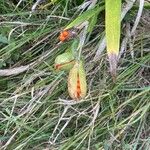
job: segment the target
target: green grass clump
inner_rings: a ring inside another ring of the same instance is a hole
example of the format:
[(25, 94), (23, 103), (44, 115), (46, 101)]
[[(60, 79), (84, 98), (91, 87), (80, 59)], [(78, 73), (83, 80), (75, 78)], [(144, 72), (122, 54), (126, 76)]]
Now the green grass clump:
[[(143, 9), (143, 15), (145, 19), (141, 18), (134, 34), (130, 36), (129, 35), (134, 23), (138, 9), (138, 3), (134, 3), (133, 6), (122, 21), (121, 36), (121, 42), (127, 37), (127, 42), (123, 48), (120, 44), (120, 47), (125, 49), (118, 63), (116, 83), (112, 81), (109, 71), (109, 67), (106, 50), (102, 52), (98, 60), (94, 60), (96, 52), (99, 48), (105, 32), (105, 22), (104, 1), (90, 4), (91, 7), (85, 7), (88, 2), (78, 0), (76, 1), (63, 0), (51, 1), (42, 1), (31, 14), (31, 10), (35, 3), (29, 0), (23, 1), (19, 4), (18, 1), (5, 0), (5, 1), (0, 0), (0, 8), (1, 12), (0, 17), (0, 149), (15, 150), (42, 150), (46, 149), (73, 150), (105, 150), (109, 149), (116, 150), (149, 150), (150, 144), (149, 131), (150, 121), (150, 58), (149, 49), (150, 37), (148, 25), (148, 20), (149, 6), (147, 2)], [(56, 57), (72, 45), (72, 40), (59, 44), (58, 38), (59, 32), (67, 27), (71, 28), (75, 26), (79, 29), (77, 37), (81, 40), (78, 48), (84, 59), (87, 76), (88, 92), (85, 99), (77, 102), (70, 100), (67, 90), (67, 72), (57, 72), (54, 68), (54, 62)], [(27, 71), (13, 75), (1, 75), (6, 71), (10, 74), (12, 70), (4, 70), (14, 68), (28, 65)], [(81, 23), (88, 22), (88, 28), (82, 32)], [(86, 12), (90, 12), (89, 16), (83, 16), (89, 14)], [(122, 4), (127, 4), (123, 0)]]

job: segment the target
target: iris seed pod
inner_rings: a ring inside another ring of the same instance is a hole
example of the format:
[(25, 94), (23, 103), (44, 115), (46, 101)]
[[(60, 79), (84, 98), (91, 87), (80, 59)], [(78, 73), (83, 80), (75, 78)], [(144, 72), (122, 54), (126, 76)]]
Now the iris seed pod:
[(87, 88), (86, 75), (83, 65), (83, 64), (80, 60), (79, 62), (77, 61), (71, 70), (70, 69), (68, 80), (68, 90), (70, 97), (76, 100), (78, 100), (84, 98), (85, 98), (87, 92)]
[(58, 70), (70, 70), (73, 66), (75, 62), (74, 58), (71, 52), (66, 52), (62, 54), (57, 56), (55, 60), (55, 69)]

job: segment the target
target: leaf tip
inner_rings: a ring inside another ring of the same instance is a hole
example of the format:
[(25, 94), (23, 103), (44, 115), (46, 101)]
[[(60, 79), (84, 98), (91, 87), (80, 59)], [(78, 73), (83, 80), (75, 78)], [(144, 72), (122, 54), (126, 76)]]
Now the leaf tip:
[(110, 73), (112, 77), (114, 83), (116, 81), (117, 73), (117, 69), (118, 59), (118, 55), (114, 53), (112, 53), (108, 54), (108, 55), (110, 67)]

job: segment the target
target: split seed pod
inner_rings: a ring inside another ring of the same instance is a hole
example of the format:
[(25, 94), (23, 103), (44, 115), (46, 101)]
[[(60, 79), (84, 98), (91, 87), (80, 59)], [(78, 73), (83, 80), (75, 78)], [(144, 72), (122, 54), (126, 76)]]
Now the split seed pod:
[(73, 66), (75, 62), (73, 55), (71, 52), (66, 52), (62, 54), (57, 56), (55, 60), (55, 69), (58, 70), (70, 70)]
[(75, 64), (71, 70), (70, 69), (68, 80), (68, 91), (71, 98), (78, 100), (82, 98), (85, 98), (87, 91), (86, 73), (84, 69), (83, 64), (81, 61), (76, 61)]
[(57, 56), (55, 60), (55, 69), (58, 70), (70, 70), (73, 66), (75, 62), (74, 58), (71, 52), (66, 52), (62, 54)]

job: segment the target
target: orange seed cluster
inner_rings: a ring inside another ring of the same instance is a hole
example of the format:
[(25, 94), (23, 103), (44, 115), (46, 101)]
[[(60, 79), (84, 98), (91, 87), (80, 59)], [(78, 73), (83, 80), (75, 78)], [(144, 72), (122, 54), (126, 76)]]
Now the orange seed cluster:
[(63, 42), (69, 39), (70, 37), (70, 32), (66, 30), (65, 30), (61, 32), (59, 36), (59, 40), (62, 42)]

